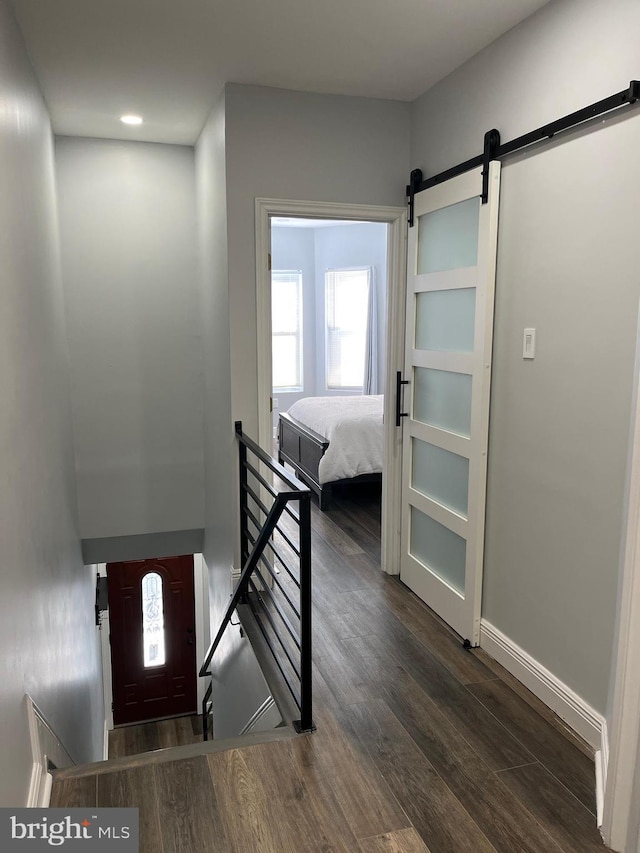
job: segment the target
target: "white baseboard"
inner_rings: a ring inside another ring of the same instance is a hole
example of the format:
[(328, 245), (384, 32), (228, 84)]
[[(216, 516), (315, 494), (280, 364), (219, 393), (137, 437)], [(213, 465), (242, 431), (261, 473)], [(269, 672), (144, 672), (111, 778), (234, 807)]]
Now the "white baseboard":
[(68, 753), (47, 722), (44, 716), (27, 693), (25, 699), (33, 762), (29, 788), (26, 806), (45, 808), (49, 806), (53, 777), (48, 771), (48, 764), (49, 758), (58, 767), (67, 767), (74, 764)]
[(28, 808), (35, 808), (39, 806), (41, 785), (43, 775), (41, 763), (35, 762), (32, 765), (29, 789), (25, 806)]
[(595, 750), (601, 749), (603, 728), (605, 724), (605, 718), (550, 671), (495, 627), (483, 619), (481, 623), (481, 647), (520, 681), (560, 717)]
[(481, 633), (480, 646), (523, 684), (593, 748), (595, 752), (597, 813), (600, 826), (606, 786), (609, 749), (606, 719), (550, 671), (484, 618), (481, 622)]
[(46, 748), (42, 742), (41, 732), (42, 728), (41, 717), (30, 695), (25, 696), (32, 755), (33, 761), (26, 807), (30, 808), (43, 807), (48, 807), (51, 787), (47, 779), (50, 775), (47, 768)]
[(597, 823), (598, 827), (602, 827), (602, 820), (604, 805), (604, 784), (603, 775), (602, 754), (602, 750), (597, 750), (594, 757), (595, 765), (596, 787), (596, 805)]
[(41, 764), (33, 763), (29, 792), (26, 805), (27, 808), (49, 808), (53, 778), (50, 772), (43, 772)]
[(609, 758), (609, 747), (608, 732), (606, 720), (604, 720), (602, 729), (601, 740), (601, 747), (596, 751), (595, 758), (596, 781), (597, 820), (599, 828), (603, 825), (604, 799), (607, 783), (607, 774)]

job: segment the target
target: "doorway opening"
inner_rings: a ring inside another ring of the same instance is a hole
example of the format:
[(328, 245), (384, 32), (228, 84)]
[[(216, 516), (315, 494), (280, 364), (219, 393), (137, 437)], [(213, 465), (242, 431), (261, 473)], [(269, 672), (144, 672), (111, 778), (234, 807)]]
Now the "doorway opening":
[(114, 758), (199, 742), (202, 737), (202, 722), (199, 714), (204, 688), (196, 674), (209, 638), (207, 572), (201, 554), (162, 558), (152, 558), (98, 565), (99, 575), (107, 578), (108, 608), (101, 616), (102, 652), (106, 724), (104, 758)]
[[(381, 496), (382, 534), (381, 567), (390, 574), (399, 572), (400, 445), (395, 424), (395, 373), (402, 364), (406, 214), (404, 208), (256, 199), (256, 266), (257, 270), (259, 443), (293, 466), (299, 476), (318, 496), (321, 510), (329, 503), (335, 482), (342, 488), (360, 487), (364, 480), (377, 481)], [(349, 439), (349, 427), (340, 425), (348, 411), (362, 428)], [(378, 460), (352, 458), (354, 445), (357, 451), (378, 449)], [(346, 429), (346, 453), (338, 442), (338, 433)], [(368, 421), (372, 432), (365, 438), (362, 425)], [(363, 421), (357, 413), (366, 409)], [(327, 450), (333, 446), (337, 459)]]
[(196, 713), (196, 695), (195, 599), (194, 595), (193, 556), (158, 558), (107, 564), (114, 719), (115, 726), (169, 718)]
[[(359, 486), (376, 482), (379, 496), (383, 467), (383, 414), (386, 329), (388, 227), (386, 223), (351, 220), (272, 217), (271, 222), (271, 305), (272, 401), (274, 434), (281, 461), (291, 464), (318, 496), (321, 510), (329, 509), (334, 488), (348, 487), (354, 501), (364, 492)], [(310, 433), (322, 436), (321, 448)]]

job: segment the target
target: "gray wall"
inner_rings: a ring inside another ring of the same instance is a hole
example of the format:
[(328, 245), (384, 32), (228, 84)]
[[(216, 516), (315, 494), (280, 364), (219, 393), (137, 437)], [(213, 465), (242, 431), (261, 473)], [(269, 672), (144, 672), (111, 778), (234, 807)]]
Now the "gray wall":
[(62, 137), (56, 143), (61, 225), (63, 274), (66, 295), (71, 365), (73, 422), (81, 533), (87, 539), (202, 529), (204, 521), (202, 409), (202, 365), (197, 283), (197, 248), (194, 149), (180, 146)]
[(231, 336), (232, 406), (234, 418), (242, 419), (248, 432), (257, 434), (257, 386), (254, 201), (256, 197), (386, 205), (403, 205), (409, 162), (409, 105), (404, 103), (352, 97), (321, 95), (260, 87), (231, 84), (226, 86), (226, 143), (229, 285)]
[[(210, 573), (211, 626), (214, 631), (231, 592), (236, 496), (227, 485), (236, 481), (233, 421), (241, 419), (248, 434), (257, 435), (257, 384), (254, 198), (265, 197), (377, 204), (402, 204), (409, 158), (409, 106), (401, 103), (318, 95), (234, 84), (226, 86), (224, 96), (218, 100), (196, 146), (200, 246), (202, 257), (202, 318), (205, 347), (205, 459), (206, 500), (204, 556)], [(225, 669), (239, 653), (237, 640), (230, 630), (217, 657), (217, 685), (225, 684)], [(253, 676), (242, 680), (250, 687)]]
[[(233, 534), (237, 503), (237, 463), (231, 411), (229, 301), (227, 287), (227, 242), (225, 142), (225, 98), (223, 94), (218, 100), (196, 145), (196, 167), (200, 257), (200, 312), (204, 349), (204, 450), (205, 472), (205, 525), (203, 555), (208, 570), (211, 631), (215, 634), (226, 610), (232, 590)], [(213, 660), (214, 685), (213, 724), (215, 737), (220, 738), (237, 735), (269, 694), (247, 637), (241, 638), (238, 626), (229, 626)]]
[(347, 225), (316, 229), (316, 339), (317, 343), (316, 358), (316, 386), (318, 395), (336, 396), (348, 394), (349, 392), (327, 390), (326, 385), (325, 293), (324, 273), (329, 269), (372, 266), (377, 297), (378, 383), (377, 394), (384, 391), (386, 316), (387, 265), (387, 225), (383, 223), (363, 223), (356, 225)]
[(48, 116), (9, 3), (0, 1), (0, 255), (2, 309), (0, 314), (0, 525), (2, 593), (0, 597), (0, 709), (0, 806), (25, 805), (32, 763), (24, 702), (24, 692), (30, 693), (76, 761), (98, 760), (102, 754), (103, 720), (99, 646), (93, 611), (95, 577), (82, 563), (77, 520), (62, 289), (60, 281), (52, 135)]
[[(501, 199), (486, 544), (484, 616), (600, 711), (605, 712), (614, 626), (622, 507), (640, 280), (635, 248), (640, 176), (637, 153), (640, 142), (640, 114), (628, 119), (609, 121), (604, 129), (583, 132), (504, 165)], [(635, 1), (564, 0), (553, 2), (481, 53), (413, 104), (412, 165), (433, 173), (480, 152), (483, 133), (495, 125), (505, 140), (624, 88), (636, 74), (640, 25)], [(532, 363), (521, 360), (523, 327), (538, 328), (537, 355)]]
[(197, 199), (199, 221), (201, 330), (204, 342), (204, 425), (205, 499), (205, 539), (203, 555), (210, 571), (211, 626), (218, 624), (231, 590), (232, 543), (230, 533), (234, 517), (228, 486), (235, 480), (233, 425), (231, 419), (229, 332), (229, 316), (227, 282), (225, 142), (224, 96), (217, 103), (198, 141), (196, 149)]

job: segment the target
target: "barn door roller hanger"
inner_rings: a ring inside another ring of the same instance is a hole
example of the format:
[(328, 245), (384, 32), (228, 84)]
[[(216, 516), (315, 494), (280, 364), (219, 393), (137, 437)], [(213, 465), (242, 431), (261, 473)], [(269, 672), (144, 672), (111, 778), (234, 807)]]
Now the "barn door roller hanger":
[(485, 133), (484, 140), (483, 153), (427, 179), (423, 179), (423, 172), (419, 169), (413, 170), (410, 175), (410, 181), (406, 188), (406, 193), (408, 200), (408, 223), (411, 228), (414, 223), (414, 198), (416, 194), (479, 166), (483, 166), (483, 183), (481, 199), (483, 204), (487, 202), (488, 194), (488, 179), (489, 163), (535, 143), (552, 137), (558, 133), (576, 126), (584, 122), (625, 106), (633, 104), (640, 100), (640, 81), (633, 80), (626, 89), (521, 136), (509, 142), (501, 144), (499, 131), (493, 129)]

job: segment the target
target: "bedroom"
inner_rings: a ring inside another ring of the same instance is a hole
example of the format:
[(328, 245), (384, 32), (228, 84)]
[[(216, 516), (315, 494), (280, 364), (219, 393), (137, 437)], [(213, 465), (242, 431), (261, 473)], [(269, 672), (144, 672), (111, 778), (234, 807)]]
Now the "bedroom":
[[(271, 244), (273, 412), (274, 442), (280, 437), (280, 454), (316, 492), (322, 510), (330, 505), (333, 482), (358, 478), (358, 487), (350, 484), (350, 498), (375, 496), (379, 506), (379, 485), (382, 469), (382, 419), (387, 309), (387, 223), (376, 222), (271, 217)], [(333, 439), (329, 451), (326, 439), (331, 435)], [(375, 481), (367, 489), (362, 481)]]

